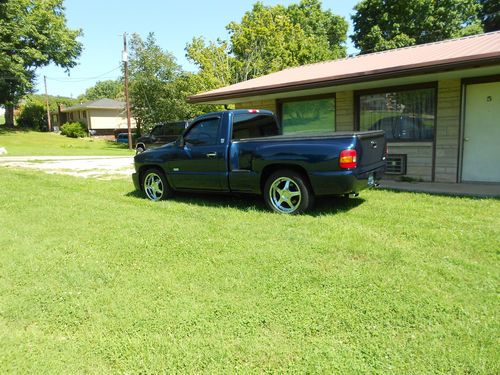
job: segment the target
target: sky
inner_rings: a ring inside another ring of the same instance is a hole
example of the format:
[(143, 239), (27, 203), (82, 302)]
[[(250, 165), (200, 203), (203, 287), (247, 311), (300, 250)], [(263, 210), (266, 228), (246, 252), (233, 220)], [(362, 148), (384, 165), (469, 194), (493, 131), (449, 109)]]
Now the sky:
[[(193, 37), (202, 36), (207, 40), (227, 39), (228, 35), (225, 26), (232, 21), (240, 21), (244, 13), (249, 10), (257, 0), (185, 0), (181, 1), (163, 0), (99, 0), (65, 0), (67, 25), (73, 29), (82, 29), (84, 35), (80, 39), (84, 48), (76, 67), (70, 70), (69, 76), (62, 68), (52, 65), (37, 70), (38, 78), (36, 88), (37, 93), (44, 93), (43, 77), (47, 76), (48, 94), (75, 97), (85, 92), (86, 88), (93, 86), (97, 81), (118, 78), (120, 74), (121, 54), (123, 47), (123, 33), (137, 33), (144, 37), (150, 32), (154, 32), (158, 43), (163, 49), (172, 53), (184, 70), (196, 71), (196, 67), (186, 61), (184, 48)], [(344, 16), (350, 24), (348, 35), (352, 33), (350, 15), (357, 0), (323, 0), (323, 8), (332, 10), (336, 14)], [(281, 4), (285, 6), (300, 0), (262, 0), (265, 5)], [(356, 52), (352, 45), (348, 43), (348, 53)]]

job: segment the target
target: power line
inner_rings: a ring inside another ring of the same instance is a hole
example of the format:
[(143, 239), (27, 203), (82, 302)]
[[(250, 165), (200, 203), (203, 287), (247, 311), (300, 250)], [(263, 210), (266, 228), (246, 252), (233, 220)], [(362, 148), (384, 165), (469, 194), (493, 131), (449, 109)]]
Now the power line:
[(60, 82), (82, 82), (90, 80), (92, 80), (100, 78), (108, 78), (103, 76), (118, 70), (122, 68), (119, 66), (109, 71), (103, 73), (96, 76), (90, 77), (47, 77), (47, 79)]

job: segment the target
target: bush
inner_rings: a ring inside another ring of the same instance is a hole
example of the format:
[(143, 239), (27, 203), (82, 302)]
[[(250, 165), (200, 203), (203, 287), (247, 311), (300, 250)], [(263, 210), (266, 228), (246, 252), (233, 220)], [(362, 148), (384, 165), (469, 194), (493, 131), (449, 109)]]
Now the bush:
[(80, 122), (75, 122), (71, 123), (66, 123), (61, 126), (61, 134), (73, 138), (86, 137), (87, 135), (87, 129), (86, 125)]
[(40, 131), (47, 131), (47, 117), (46, 110), (43, 105), (36, 103), (30, 102), (21, 108), (21, 111), (19, 115), (16, 120), (18, 126), (35, 130)]

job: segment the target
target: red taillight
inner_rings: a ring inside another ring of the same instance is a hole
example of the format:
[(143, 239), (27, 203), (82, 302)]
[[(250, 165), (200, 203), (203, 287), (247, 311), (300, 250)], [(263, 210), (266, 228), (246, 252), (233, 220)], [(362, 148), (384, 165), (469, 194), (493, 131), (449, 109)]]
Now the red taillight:
[(339, 159), (339, 166), (344, 169), (356, 168), (357, 166), (357, 154), (356, 150), (350, 149), (345, 150), (341, 151)]
[(261, 112), (257, 109), (249, 109), (248, 112), (251, 113), (258, 113)]

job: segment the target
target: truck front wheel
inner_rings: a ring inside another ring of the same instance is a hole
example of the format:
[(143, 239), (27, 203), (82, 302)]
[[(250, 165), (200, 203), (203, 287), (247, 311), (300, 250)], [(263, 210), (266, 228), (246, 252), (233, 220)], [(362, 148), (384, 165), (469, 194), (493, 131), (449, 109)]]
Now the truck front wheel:
[(146, 195), (149, 199), (153, 201), (157, 201), (165, 199), (170, 197), (173, 195), (173, 191), (168, 182), (163, 172), (157, 168), (151, 168), (146, 171), (142, 176), (142, 184), (143, 190)]
[(304, 212), (311, 208), (314, 200), (314, 196), (305, 178), (298, 172), (291, 170), (279, 170), (270, 175), (265, 184), (264, 191), (264, 199), (268, 207), (275, 212), (287, 214), (299, 214)]

